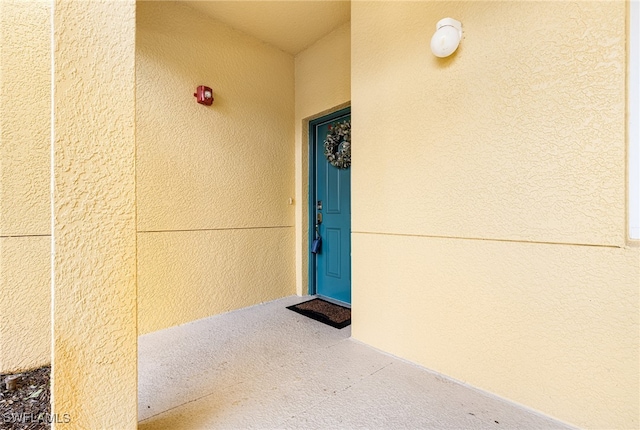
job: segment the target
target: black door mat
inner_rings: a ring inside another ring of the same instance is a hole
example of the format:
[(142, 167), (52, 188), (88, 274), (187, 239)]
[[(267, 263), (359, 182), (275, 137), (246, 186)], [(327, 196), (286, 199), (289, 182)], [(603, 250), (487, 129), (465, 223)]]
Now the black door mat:
[(351, 324), (351, 309), (317, 298), (295, 305), (289, 306), (286, 308), (295, 312), (336, 328), (341, 329)]

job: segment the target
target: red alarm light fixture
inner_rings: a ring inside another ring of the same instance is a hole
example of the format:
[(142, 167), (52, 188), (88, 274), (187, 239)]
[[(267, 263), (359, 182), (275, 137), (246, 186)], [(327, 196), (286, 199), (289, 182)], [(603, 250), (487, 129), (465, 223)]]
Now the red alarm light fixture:
[(214, 100), (213, 95), (213, 90), (206, 86), (197, 86), (196, 93), (193, 93), (197, 100), (197, 103), (202, 104), (208, 106), (212, 105)]

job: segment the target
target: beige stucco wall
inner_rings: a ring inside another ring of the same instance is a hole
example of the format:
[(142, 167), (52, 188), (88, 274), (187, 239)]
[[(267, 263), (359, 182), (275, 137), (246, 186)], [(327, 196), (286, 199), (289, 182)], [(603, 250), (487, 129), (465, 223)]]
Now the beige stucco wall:
[(34, 237), (0, 237), (0, 304), (2, 311), (0, 315), (0, 373), (10, 373), (38, 367), (50, 363), (51, 328), (50, 307), (50, 236)]
[[(288, 203), (294, 196), (294, 58), (288, 54), (173, 2), (138, 2), (136, 59), (137, 85), (137, 177), (139, 273), (138, 301), (140, 334), (281, 297), (295, 293), (294, 264), (294, 206)], [(211, 108), (197, 104), (193, 95), (198, 84), (213, 87), (215, 100)]]
[(137, 425), (136, 268), (135, 171), (135, 0), (70, 1), (56, 0), (53, 4), (54, 79), (53, 218), (54, 252), (52, 411), (59, 418), (55, 428), (89, 429), (135, 429)]
[(50, 141), (50, 2), (32, 2), (3, 0), (0, 5), (0, 374), (40, 366), (50, 362)]
[(308, 293), (308, 179), (309, 158), (308, 127), (309, 120), (348, 105), (351, 98), (351, 48), (350, 23), (346, 23), (336, 29), (299, 54), (295, 58), (295, 185), (296, 206), (295, 210), (296, 230), (295, 246), (296, 252), (296, 291), (299, 296)]
[[(638, 428), (639, 400), (638, 312), (640, 280), (640, 249), (626, 243), (625, 114), (625, 4), (621, 2), (352, 2), (352, 6), (353, 236), (353, 337), (447, 375), (577, 425), (592, 428)], [(429, 44), (436, 22), (447, 15), (463, 21), (464, 37), (456, 55), (440, 61), (430, 53)]]

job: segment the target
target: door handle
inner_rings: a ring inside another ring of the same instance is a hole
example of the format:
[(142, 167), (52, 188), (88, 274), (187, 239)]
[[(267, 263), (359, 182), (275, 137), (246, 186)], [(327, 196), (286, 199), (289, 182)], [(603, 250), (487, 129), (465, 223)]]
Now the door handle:
[(317, 215), (317, 220), (316, 224), (319, 225), (321, 224), (323, 219), (322, 214), (323, 213), (318, 212)]

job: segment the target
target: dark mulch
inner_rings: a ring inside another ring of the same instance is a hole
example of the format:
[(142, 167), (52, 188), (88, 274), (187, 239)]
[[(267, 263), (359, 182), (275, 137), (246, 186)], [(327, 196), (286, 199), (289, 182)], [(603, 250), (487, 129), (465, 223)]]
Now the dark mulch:
[(51, 420), (50, 411), (50, 366), (19, 373), (16, 390), (7, 390), (5, 379), (8, 375), (0, 374), (0, 428), (14, 430), (49, 429)]

